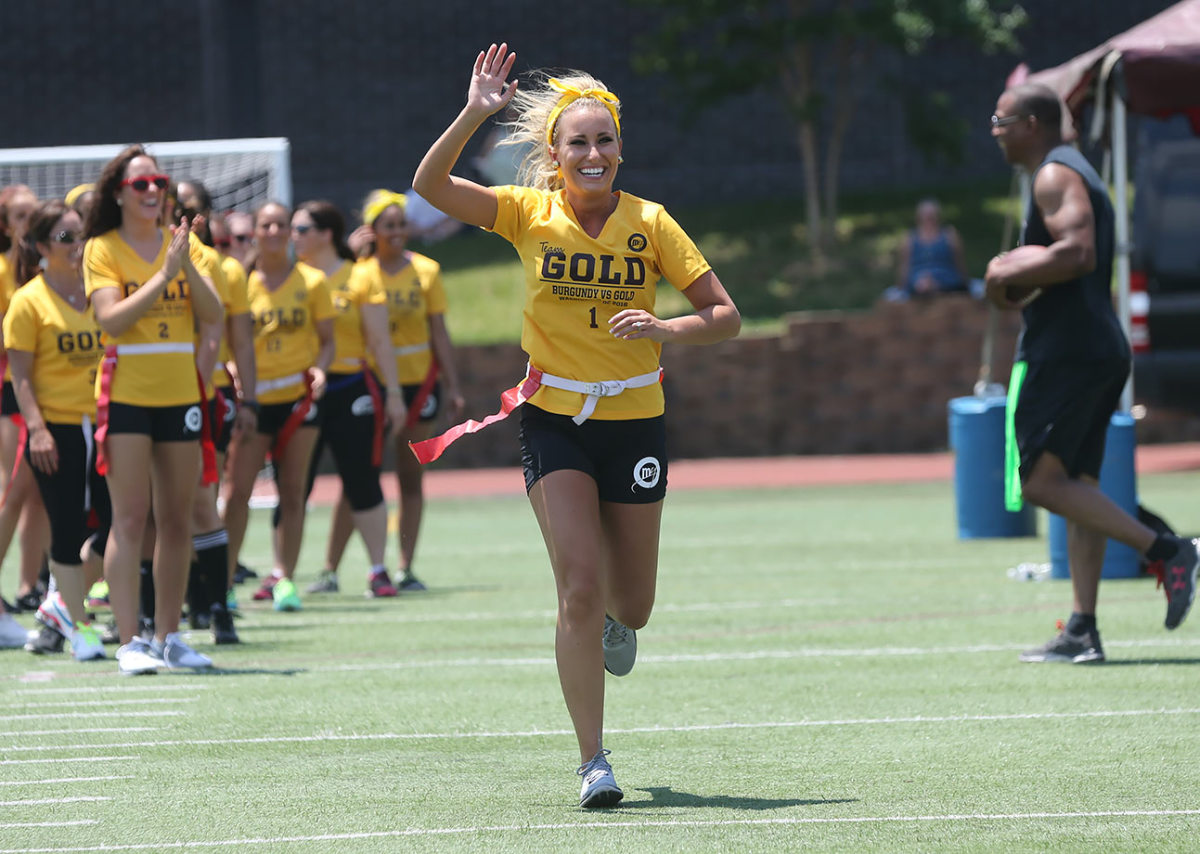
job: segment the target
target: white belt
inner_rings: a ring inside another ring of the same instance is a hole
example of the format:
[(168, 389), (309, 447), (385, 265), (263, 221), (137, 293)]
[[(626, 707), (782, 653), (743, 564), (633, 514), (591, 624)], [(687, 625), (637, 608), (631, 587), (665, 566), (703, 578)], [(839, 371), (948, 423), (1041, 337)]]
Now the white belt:
[(540, 385), (582, 394), (586, 396), (581, 411), (571, 419), (577, 424), (583, 424), (594, 412), (599, 398), (620, 395), (624, 390), (652, 386), (660, 381), (661, 371), (657, 370), (623, 380), (609, 380), (598, 382), (585, 382), (561, 377), (543, 372), (540, 379)]
[(394, 347), (394, 356), (400, 357), (423, 352), (429, 349), (429, 341), (417, 344), (400, 346)]
[(256, 395), (260, 396), (267, 393), (291, 386), (303, 383), (305, 376), (305, 372), (300, 372), (278, 378), (265, 380), (261, 380), (256, 383)]
[(194, 350), (193, 343), (155, 343), (133, 344), (121, 344), (117, 345), (118, 356), (123, 355), (156, 354), (169, 353), (181, 353), (192, 354)]

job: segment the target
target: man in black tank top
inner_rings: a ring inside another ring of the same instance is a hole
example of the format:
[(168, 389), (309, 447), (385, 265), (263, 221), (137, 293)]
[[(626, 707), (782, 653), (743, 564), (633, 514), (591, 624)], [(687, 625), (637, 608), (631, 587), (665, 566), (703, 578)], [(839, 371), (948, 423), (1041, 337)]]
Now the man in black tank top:
[(1007, 161), (1032, 175), (1032, 192), (1019, 250), (992, 259), (985, 277), (988, 298), (1000, 308), (1023, 310), (1023, 324), (1013, 379), (1019, 383), (1013, 425), (1020, 461), (1021, 490), (1024, 499), (1063, 517), (1067, 521), (1069, 563), (1074, 599), (1073, 613), (1061, 633), (1045, 645), (1021, 654), (1022, 661), (1103, 662), (1104, 656), (1096, 624), (1096, 602), (1107, 538), (1113, 538), (1145, 554), (1167, 590), (1166, 628), (1173, 629), (1183, 621), (1193, 600), (1199, 562), (1193, 541), (1155, 533), (1108, 498), (1098, 486), (1106, 432), (1130, 371), (1130, 349), (1113, 310), (1110, 284), (1114, 247), (1114, 219), (1106, 187), (1080, 152), (1062, 143), (1060, 99), (1049, 87), (1027, 83), (1002, 93), (992, 119), (992, 132)]

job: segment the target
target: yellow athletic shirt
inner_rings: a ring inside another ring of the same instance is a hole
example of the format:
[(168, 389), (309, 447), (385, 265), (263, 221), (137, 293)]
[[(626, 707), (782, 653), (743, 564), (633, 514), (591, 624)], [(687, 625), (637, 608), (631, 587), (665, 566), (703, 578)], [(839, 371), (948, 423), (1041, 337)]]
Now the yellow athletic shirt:
[[(10, 264), (6, 254), (0, 254), (0, 317), (7, 312), (12, 297), (17, 289), (15, 278), (15, 272)], [(3, 374), (3, 381), (11, 381), (11, 370), (6, 368)]]
[(377, 287), (384, 293), (388, 312), (389, 332), (393, 348), (425, 348), (396, 356), (398, 380), (403, 386), (424, 382), (433, 358), (430, 343), (429, 316), (446, 313), (447, 304), (439, 263), (416, 252), (406, 252), (409, 262), (396, 274), (388, 274), (380, 266), (377, 258), (369, 258), (356, 265), (355, 275), (364, 278), (372, 288)]
[(365, 305), (381, 305), (385, 303), (386, 297), (377, 279), (355, 274), (356, 264), (347, 260), (338, 270), (327, 278), (334, 307), (337, 313), (334, 325), (336, 356), (330, 370), (339, 373), (355, 373), (361, 370), (361, 362), (367, 356), (361, 309)]
[(222, 336), (212, 380), (212, 384), (218, 387), (232, 386), (232, 380), (224, 364), (232, 360), (232, 352), (229, 346), (227, 331), (229, 319), (238, 315), (249, 314), (250, 310), (247, 295), (247, 278), (245, 270), (237, 259), (231, 256), (220, 256), (220, 265), (228, 289), (222, 299), (225, 310), (226, 332)]
[[(111, 401), (137, 406), (160, 407), (193, 404), (200, 400), (194, 356), (195, 323), (189, 287), (184, 273), (181, 269), (149, 309), (122, 335), (107, 342), (118, 346), (118, 363), (111, 390)], [(97, 290), (108, 287), (117, 289), (122, 299), (135, 292), (162, 269), (171, 237), (170, 231), (162, 228), (160, 249), (152, 261), (145, 261), (114, 229), (87, 241), (84, 248), (83, 269), (86, 291), (90, 299)], [(211, 278), (211, 262), (202, 253), (203, 243), (194, 235), (189, 235), (190, 259), (200, 274)], [(157, 346), (161, 345), (192, 345), (194, 351), (121, 353), (122, 346)], [(96, 392), (99, 396), (99, 379)]]
[[(562, 190), (552, 193), (525, 187), (503, 186), (494, 188), (499, 205), (493, 231), (512, 242), (523, 262), (527, 287), (523, 315), (522, 347), (535, 367), (556, 376), (587, 382), (627, 379), (658, 370), (661, 345), (649, 339), (617, 340), (609, 331), (609, 318), (622, 309), (633, 308), (654, 312), (657, 283), (661, 277), (683, 291), (711, 268), (690, 238), (662, 206), (622, 192), (598, 239), (588, 236), (578, 224)], [(652, 417), (663, 414), (664, 400), (660, 383), (599, 399), (593, 419), (614, 420)], [(576, 415), (583, 407), (584, 395), (542, 386), (531, 399), (534, 404), (552, 413)]]
[(274, 292), (267, 289), (260, 271), (256, 270), (249, 274), (247, 287), (249, 304), (253, 321), (258, 384), (295, 375), (302, 377), (283, 386), (259, 392), (258, 399), (263, 404), (291, 402), (303, 396), (302, 374), (314, 365), (319, 346), (315, 323), (334, 317), (334, 310), (324, 275), (320, 270), (297, 263), (282, 284)]
[(33, 392), (46, 422), (80, 425), (85, 414), (95, 420), (96, 405), (93, 388), (104, 345), (101, 331), (90, 306), (84, 311), (77, 310), (50, 288), (40, 274), (15, 293), (4, 317), (4, 334), (8, 349), (34, 354), (31, 375)]

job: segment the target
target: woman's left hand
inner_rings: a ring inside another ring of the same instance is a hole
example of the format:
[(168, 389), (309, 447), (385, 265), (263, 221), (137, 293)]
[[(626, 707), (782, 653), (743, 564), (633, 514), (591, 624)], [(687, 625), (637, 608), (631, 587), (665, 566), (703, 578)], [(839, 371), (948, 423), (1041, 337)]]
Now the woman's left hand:
[(459, 390), (453, 389), (446, 392), (448, 418), (453, 423), (457, 423), (462, 420), (465, 410), (465, 399)]
[(661, 342), (667, 340), (669, 336), (669, 328), (664, 322), (648, 312), (638, 309), (626, 309), (619, 312), (609, 319), (610, 331), (614, 337), (627, 340), (646, 338)]
[(58, 456), (55, 441), (47, 428), (43, 426), (31, 432), (29, 436), (29, 452), (31, 464), (38, 470), (48, 475), (52, 475), (57, 471), (58, 463)]
[(311, 384), (312, 400), (318, 400), (322, 398), (326, 390), (327, 381), (325, 372), (318, 367), (309, 368), (309, 372), (311, 379)]

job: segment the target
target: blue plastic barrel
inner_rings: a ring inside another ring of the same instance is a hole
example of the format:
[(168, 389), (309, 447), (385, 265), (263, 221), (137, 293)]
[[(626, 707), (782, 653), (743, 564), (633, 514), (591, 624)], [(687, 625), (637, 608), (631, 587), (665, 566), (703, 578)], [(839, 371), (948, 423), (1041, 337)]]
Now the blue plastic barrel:
[[(1126, 413), (1115, 413), (1110, 421), (1100, 479), (1100, 487), (1107, 496), (1132, 515), (1136, 516), (1138, 504), (1135, 469), (1135, 434), (1134, 419)], [(1131, 578), (1140, 576), (1140, 556), (1133, 548), (1113, 540), (1108, 540), (1101, 578)], [(1051, 563), (1051, 577), (1059, 579), (1069, 578), (1067, 543), (1067, 526), (1064, 518), (1049, 513), (1049, 547)]]
[(1005, 397), (963, 397), (953, 399), (948, 403), (950, 447), (955, 453), (954, 481), (957, 513), (958, 535), (960, 539), (1037, 536), (1037, 509), (1027, 503), (1022, 511), (1014, 513), (1006, 510), (1004, 497), (1005, 425)]

